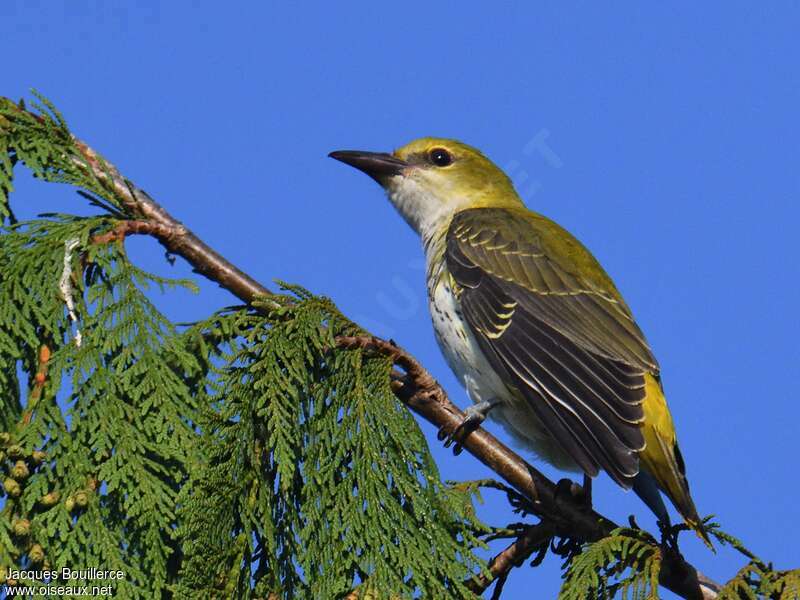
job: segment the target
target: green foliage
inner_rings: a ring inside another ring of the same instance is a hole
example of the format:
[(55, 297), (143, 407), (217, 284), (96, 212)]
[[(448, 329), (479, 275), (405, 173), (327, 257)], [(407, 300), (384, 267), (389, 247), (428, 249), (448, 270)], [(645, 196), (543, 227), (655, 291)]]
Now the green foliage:
[(775, 600), (800, 600), (800, 569), (787, 571), (774, 570), (770, 564), (764, 562), (747, 549), (741, 541), (733, 536), (722, 531), (717, 523), (710, 522), (710, 517), (705, 524), (709, 533), (718, 540), (721, 544), (731, 546), (749, 559), (748, 563), (738, 571), (736, 575), (720, 590), (718, 598), (722, 600), (758, 600), (762, 598), (767, 598)]
[(0, 226), (11, 218), (9, 199), (9, 195), (13, 190), (12, 179), (13, 181), (13, 168), (16, 161), (16, 154), (11, 151), (9, 135), (11, 124), (5, 117), (0, 114)]
[[(335, 335), (359, 331), (327, 301), (294, 287), (254, 308), (228, 309), (182, 332), (159, 311), (148, 288), (190, 284), (147, 274), (129, 261), (121, 241), (97, 241), (126, 216), (101, 159), (84, 156), (58, 112), (42, 98), (36, 114), (0, 97), (0, 226), (0, 308), (0, 575), (9, 567), (28, 569), (88, 568), (121, 569), (127, 576), (114, 586), (115, 598), (238, 597), (340, 598), (357, 587), (362, 597), (472, 597), (463, 582), (484, 566), (472, 555), (484, 530), (474, 516), (470, 495), (442, 483), (419, 428), (389, 388), (390, 364), (384, 359), (336, 347)], [(90, 218), (55, 215), (15, 224), (9, 202), (14, 164), (23, 163), (37, 178), (79, 186), (104, 213)], [(106, 174), (97, 178), (85, 161), (94, 160)]]
[(580, 552), (569, 557), (565, 565), (564, 582), (559, 596), (560, 600), (585, 600), (596, 598), (600, 600), (614, 597), (619, 593), (622, 598), (651, 599), (658, 597), (658, 580), (661, 564), (661, 550), (654, 538), (642, 530), (629, 528), (617, 528), (608, 536), (594, 543), (584, 545)]
[[(128, 575), (116, 590), (123, 597), (152, 597), (161, 593), (170, 579), (166, 565), (177, 547), (174, 537), (176, 500), (192, 459), (197, 436), (193, 422), (198, 404), (182, 375), (199, 371), (195, 357), (179, 346), (174, 328), (143, 293), (148, 284), (177, 284), (143, 272), (128, 261), (121, 246), (92, 244), (91, 235), (109, 227), (110, 219), (65, 217), (20, 224), (0, 237), (0, 261), (3, 277), (0, 293), (0, 362), (3, 366), (2, 410), (9, 454), (11, 446), (19, 448), (30, 473), (17, 481), (23, 492), (17, 498), (9, 498), (2, 513), (7, 522), (30, 522), (29, 535), (0, 538), (2, 567), (35, 565), (34, 544), (42, 548), (51, 567), (122, 569)], [(68, 320), (60, 286), (67, 255), (68, 290), (76, 302), (77, 328)], [(17, 380), (17, 369), (29, 375), (26, 399)], [(61, 403), (55, 401), (62, 384), (71, 390)], [(2, 464), (4, 474), (14, 476), (10, 459)], [(78, 241), (73, 255), (66, 248), (72, 240)], [(57, 502), (42, 502), (48, 496)]]
[(762, 598), (768, 598), (778, 600), (800, 600), (800, 570), (786, 571), (774, 571), (764, 566), (751, 561), (738, 571), (735, 577), (730, 580), (720, 591), (718, 596), (719, 600), (758, 600)]
[[(37, 101), (32, 104), (35, 111), (24, 110), (24, 103), (17, 104), (6, 98), (0, 96), (0, 226), (11, 216), (9, 195), (12, 190), (13, 168), (18, 161), (28, 167), (34, 176), (46, 181), (71, 184), (98, 196), (111, 203), (115, 209), (123, 213), (125, 209), (108, 177), (97, 177), (88, 166), (87, 157), (79, 151), (63, 117), (47, 99), (33, 91)], [(103, 157), (94, 157), (100, 165), (104, 165)]]
[(383, 358), (369, 358), (358, 350), (336, 350), (335, 334), (353, 332), (353, 327), (327, 300), (314, 298), (299, 290), (299, 298), (277, 297), (279, 304), (266, 318), (245, 308), (198, 327), (201, 334), (225, 320), (228, 331), (241, 334), (226, 354), (207, 404), (225, 406), (205, 420), (203, 445), (208, 458), (182, 493), (186, 562), (180, 582), (180, 596), (214, 589), (221, 599), (235, 590), (246, 596), (251, 585), (261, 598), (271, 592), (287, 598), (340, 598), (361, 582), (380, 597), (396, 594), (403, 597), (422, 592), (427, 597), (471, 597), (462, 582), (480, 565), (471, 553), (481, 529), (473, 516), (469, 496), (443, 485), (416, 423), (395, 398), (389, 386), (390, 364)]
[(65, 320), (64, 301), (60, 296), (59, 281), (64, 269), (65, 243), (74, 238), (85, 247), (92, 229), (103, 227), (103, 219), (44, 220), (17, 226), (0, 237), (0, 430), (9, 432), (21, 415), (22, 408), (17, 363), (21, 363), (25, 372), (32, 375), (36, 372), (39, 359), (38, 348), (45, 343), (52, 345), (63, 340), (69, 327)]
[[(648, 600), (658, 598), (658, 585), (662, 556), (662, 548), (652, 536), (640, 529), (620, 528), (611, 532), (609, 536), (590, 544), (584, 544), (577, 548), (571, 547), (564, 565), (564, 582), (559, 596), (559, 600), (586, 600), (594, 598), (598, 600), (617, 597)], [(778, 571), (759, 559), (736, 538), (722, 531), (717, 523), (711, 522), (712, 516), (703, 520), (703, 529), (722, 544), (733, 547), (750, 560), (720, 591), (718, 596), (719, 600), (800, 600), (800, 570)], [(689, 529), (680, 525), (677, 530)]]

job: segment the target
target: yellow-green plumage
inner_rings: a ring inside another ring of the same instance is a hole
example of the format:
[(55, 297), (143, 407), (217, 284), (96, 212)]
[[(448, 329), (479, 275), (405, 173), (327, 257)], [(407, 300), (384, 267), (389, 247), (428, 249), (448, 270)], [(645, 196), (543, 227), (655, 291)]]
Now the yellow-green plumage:
[(660, 385), (658, 364), (616, 286), (590, 252), (561, 226), (525, 208), (505, 174), (474, 148), (452, 140), (424, 138), (397, 150), (372, 171), (356, 152), (332, 155), (372, 174), (385, 188), (394, 206), (422, 238), (427, 260), (430, 307), (437, 339), (450, 365), (476, 403), (491, 401), (497, 405), (491, 412), (520, 442), (553, 465), (595, 476), (602, 468), (623, 487), (633, 487), (662, 518), (666, 517), (654, 485), (664, 492), (693, 527), (699, 523), (689, 491), (672, 420)]

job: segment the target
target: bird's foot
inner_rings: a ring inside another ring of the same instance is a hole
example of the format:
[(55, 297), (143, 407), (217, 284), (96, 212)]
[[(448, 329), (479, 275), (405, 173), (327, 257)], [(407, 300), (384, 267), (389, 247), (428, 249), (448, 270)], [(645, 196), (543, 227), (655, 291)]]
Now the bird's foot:
[(657, 522), (661, 535), (661, 546), (672, 549), (679, 553), (678, 542), (678, 537), (681, 532), (687, 530), (688, 528), (684, 523), (673, 524), (659, 520)]
[(463, 449), (463, 443), (467, 436), (481, 425), (488, 415), (491, 409), (498, 404), (498, 402), (488, 401), (483, 401), (468, 407), (464, 411), (465, 417), (449, 434), (442, 429), (438, 432), (438, 439), (444, 441), (444, 446), (448, 449), (452, 444), (454, 456), (460, 454)]
[(556, 492), (555, 496), (556, 502), (567, 500), (572, 504), (576, 504), (588, 513), (592, 508), (591, 478), (584, 475), (584, 485), (582, 486), (567, 478), (559, 480), (556, 485)]

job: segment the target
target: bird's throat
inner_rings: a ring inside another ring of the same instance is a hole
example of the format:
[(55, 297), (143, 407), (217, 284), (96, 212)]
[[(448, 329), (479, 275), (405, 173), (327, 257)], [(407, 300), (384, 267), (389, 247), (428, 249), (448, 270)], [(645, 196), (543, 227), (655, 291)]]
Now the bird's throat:
[(387, 184), (386, 189), (389, 199), (404, 219), (421, 237), (423, 241), (431, 237), (447, 223), (452, 216), (454, 207), (432, 193), (412, 178), (406, 177), (395, 177)]

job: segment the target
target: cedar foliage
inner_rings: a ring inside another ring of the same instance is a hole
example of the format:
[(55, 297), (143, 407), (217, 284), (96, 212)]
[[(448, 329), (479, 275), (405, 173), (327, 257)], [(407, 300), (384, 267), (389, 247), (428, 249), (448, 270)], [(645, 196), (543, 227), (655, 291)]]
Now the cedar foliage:
[(654, 538), (642, 530), (627, 528), (617, 528), (608, 536), (594, 543), (585, 545), (579, 553), (568, 557), (564, 580), (560, 596), (564, 600), (585, 600), (589, 598), (611, 598), (617, 596), (646, 600), (650, 600), (658, 597), (658, 580), (661, 564), (661, 550)]
[[(465, 582), (487, 568), (475, 553), (493, 533), (473, 513), (471, 486), (443, 483), (417, 424), (390, 388), (391, 362), (356, 349), (336, 348), (335, 336), (364, 334), (326, 299), (291, 285), (248, 306), (229, 307), (191, 326), (179, 326), (161, 314), (148, 289), (195, 285), (149, 273), (131, 263), (120, 240), (99, 244), (96, 237), (111, 231), (122, 219), (135, 218), (107, 180), (93, 175), (59, 111), (38, 94), (33, 111), (0, 97), (0, 483), (0, 585), (6, 584), (6, 569), (104, 568), (124, 570), (126, 578), (115, 585), (115, 598), (343, 598), (355, 589), (359, 597), (474, 598)], [(645, 531), (624, 528), (593, 544), (567, 544), (563, 599), (623, 596), (656, 598), (661, 548)], [(57, 213), (18, 223), (11, 208), (14, 170), (23, 164), (37, 179), (76, 186), (98, 211), (91, 218)], [(778, 572), (748, 553), (738, 542), (716, 530), (717, 539), (743, 550), (751, 561), (724, 589), (725, 598), (798, 597), (799, 572)]]
[[(188, 597), (239, 597), (334, 598), (349, 593), (359, 582), (367, 592), (469, 597), (463, 582), (483, 565), (473, 554), (483, 528), (473, 514), (470, 496), (443, 484), (416, 422), (390, 391), (388, 360), (334, 347), (334, 335), (359, 332), (330, 302), (294, 287), (258, 306), (229, 309), (182, 331), (151, 302), (147, 287), (193, 286), (147, 273), (129, 261), (122, 243), (95, 243), (94, 238), (111, 230), (127, 211), (112, 189), (87, 170), (62, 117), (41, 97), (36, 117), (5, 100), (0, 107), (0, 213), (7, 226), (0, 237), (0, 423), (5, 500), (0, 517), (0, 568), (121, 568), (128, 576), (115, 591), (119, 598)], [(14, 222), (9, 200), (15, 164), (22, 163), (40, 179), (71, 184), (90, 194), (102, 214), (89, 218), (53, 214), (25, 223)], [(72, 324), (59, 283), (66, 275), (78, 322)], [(13, 471), (21, 463), (27, 473)]]

